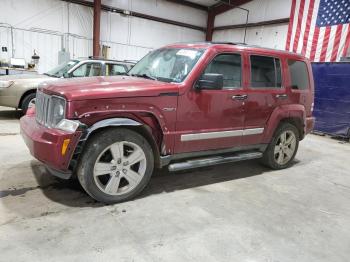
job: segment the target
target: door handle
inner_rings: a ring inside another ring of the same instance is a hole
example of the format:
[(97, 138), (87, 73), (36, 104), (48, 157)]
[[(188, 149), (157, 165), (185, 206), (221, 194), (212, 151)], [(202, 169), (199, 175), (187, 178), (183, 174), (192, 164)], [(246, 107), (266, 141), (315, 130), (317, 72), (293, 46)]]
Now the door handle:
[(284, 99), (288, 98), (288, 95), (286, 94), (278, 94), (277, 93), (276, 98), (280, 99)]
[(234, 100), (244, 100), (248, 98), (248, 95), (233, 95), (232, 98)]

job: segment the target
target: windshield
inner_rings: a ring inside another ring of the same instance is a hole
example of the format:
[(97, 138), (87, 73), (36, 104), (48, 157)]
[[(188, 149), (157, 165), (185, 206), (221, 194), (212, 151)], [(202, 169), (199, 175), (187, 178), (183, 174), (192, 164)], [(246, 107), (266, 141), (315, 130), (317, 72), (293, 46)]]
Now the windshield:
[(152, 52), (147, 55), (128, 72), (128, 75), (147, 78), (167, 82), (181, 82), (185, 79), (199, 59), (204, 51), (196, 49), (184, 49), (166, 48), (162, 48), (164, 49), (159, 49)]
[(69, 61), (59, 65), (53, 69), (48, 71), (46, 74), (46, 75), (54, 77), (62, 77), (66, 73), (74, 66), (78, 63), (79, 63), (79, 60), (71, 60)]

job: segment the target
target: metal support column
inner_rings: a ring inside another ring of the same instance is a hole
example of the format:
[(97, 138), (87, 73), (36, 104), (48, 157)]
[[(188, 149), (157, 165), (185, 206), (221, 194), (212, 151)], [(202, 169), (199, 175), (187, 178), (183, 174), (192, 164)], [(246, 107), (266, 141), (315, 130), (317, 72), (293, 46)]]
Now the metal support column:
[(208, 13), (207, 25), (206, 34), (206, 41), (212, 41), (213, 32), (214, 26), (215, 15), (213, 11), (211, 10), (209, 10)]
[(97, 56), (96, 57), (100, 55), (100, 26), (101, 8), (101, 0), (94, 0), (94, 4), (93, 21), (93, 56)]

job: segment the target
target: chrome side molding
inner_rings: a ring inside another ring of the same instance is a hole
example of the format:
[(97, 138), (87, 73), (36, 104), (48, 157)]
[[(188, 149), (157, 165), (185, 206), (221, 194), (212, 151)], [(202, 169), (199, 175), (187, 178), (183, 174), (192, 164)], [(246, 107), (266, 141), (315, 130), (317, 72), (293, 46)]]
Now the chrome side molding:
[(181, 135), (181, 141), (193, 141), (198, 140), (211, 139), (229, 137), (242, 136), (243, 134), (243, 130), (234, 130), (230, 131), (225, 131), (215, 132), (201, 133), (187, 134)]
[(243, 130), (243, 136), (252, 135), (262, 134), (264, 132), (264, 128), (255, 128), (251, 129), (247, 129)]
[(203, 140), (208, 139), (212, 139), (230, 137), (242, 136), (253, 135), (261, 134), (264, 132), (264, 128), (251, 128), (253, 129), (233, 130), (227, 131), (211, 132), (199, 133), (189, 134), (185, 134), (181, 135), (181, 142), (188, 141)]

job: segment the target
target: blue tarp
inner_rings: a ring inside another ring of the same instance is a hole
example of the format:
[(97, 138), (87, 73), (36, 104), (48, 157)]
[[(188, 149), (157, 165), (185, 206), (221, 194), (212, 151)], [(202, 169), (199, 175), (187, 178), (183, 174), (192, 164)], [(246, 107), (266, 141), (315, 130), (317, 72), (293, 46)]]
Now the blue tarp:
[(316, 118), (315, 129), (313, 130), (320, 132), (336, 136), (350, 137), (350, 63), (343, 62), (345, 63), (312, 63), (315, 86), (315, 100), (314, 115)]

